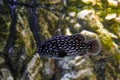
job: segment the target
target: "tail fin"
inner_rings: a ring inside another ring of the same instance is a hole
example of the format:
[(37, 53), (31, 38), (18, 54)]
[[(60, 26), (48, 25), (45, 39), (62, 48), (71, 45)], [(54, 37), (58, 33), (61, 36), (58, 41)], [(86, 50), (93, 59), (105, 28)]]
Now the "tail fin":
[(97, 37), (96, 39), (88, 41), (87, 43), (88, 49), (88, 53), (90, 53), (90, 55), (98, 55), (100, 53), (101, 49), (101, 44), (99, 39)]

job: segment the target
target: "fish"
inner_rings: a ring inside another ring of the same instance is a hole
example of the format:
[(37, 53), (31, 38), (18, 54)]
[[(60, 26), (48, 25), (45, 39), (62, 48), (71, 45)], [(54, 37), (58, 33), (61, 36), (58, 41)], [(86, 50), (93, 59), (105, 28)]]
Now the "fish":
[(97, 38), (89, 40), (86, 40), (86, 38), (83, 34), (77, 33), (69, 36), (62, 36), (64, 35), (54, 37), (47, 40), (41, 43), (39, 47), (38, 48), (37, 53), (39, 53), (40, 57), (45, 57), (50, 58), (59, 59), (67, 57), (72, 57), (79, 56), (88, 55), (86, 54), (91, 55), (98, 55), (100, 53), (101, 49), (101, 44), (99, 39)]

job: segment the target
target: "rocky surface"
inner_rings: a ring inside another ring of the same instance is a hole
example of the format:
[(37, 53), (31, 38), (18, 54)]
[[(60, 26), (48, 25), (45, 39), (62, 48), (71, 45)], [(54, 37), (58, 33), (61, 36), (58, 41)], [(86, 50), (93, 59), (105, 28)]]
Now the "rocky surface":
[[(36, 52), (37, 48), (36, 46), (35, 39), (32, 32), (29, 27), (30, 26), (28, 21), (31, 21), (28, 19), (29, 13), (27, 12), (28, 8), (19, 5), (16, 10), (18, 18), (17, 22), (16, 29), (17, 30), (15, 43), (14, 45), (7, 54), (10, 52), (9, 59), (4, 56), (3, 51), (7, 41), (8, 41), (9, 43), (8, 38), (10, 27), (11, 19), (10, 14), (10, 10), (7, 3), (3, 0), (1, 1), (0, 2), (0, 8), (1, 6), (0, 13), (0, 26), (0, 80), (47, 80), (51, 79), (62, 80), (113, 80), (119, 80), (120, 78), (120, 5), (119, 7), (120, 1), (118, 0), (84, 0), (34, 0), (42, 6), (37, 7), (36, 10), (38, 20), (39, 34), (42, 42), (43, 41), (44, 41), (51, 37), (56, 36), (56, 32), (57, 33), (65, 35), (71, 35), (76, 33), (80, 33), (87, 36), (87, 39), (90, 39), (96, 37), (100, 39), (102, 47), (102, 50), (100, 54), (95, 56), (87, 57), (89, 56), (78, 56), (74, 58), (67, 58), (59, 60), (47, 59), (40, 58), (38, 54)], [(24, 0), (18, 0), (22, 2), (27, 2)]]

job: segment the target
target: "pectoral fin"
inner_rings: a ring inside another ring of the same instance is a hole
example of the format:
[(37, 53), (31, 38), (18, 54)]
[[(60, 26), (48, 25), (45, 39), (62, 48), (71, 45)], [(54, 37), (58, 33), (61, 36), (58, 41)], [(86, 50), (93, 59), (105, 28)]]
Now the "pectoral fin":
[(67, 52), (64, 50), (59, 50), (58, 53), (58, 57), (63, 57), (67, 56)]

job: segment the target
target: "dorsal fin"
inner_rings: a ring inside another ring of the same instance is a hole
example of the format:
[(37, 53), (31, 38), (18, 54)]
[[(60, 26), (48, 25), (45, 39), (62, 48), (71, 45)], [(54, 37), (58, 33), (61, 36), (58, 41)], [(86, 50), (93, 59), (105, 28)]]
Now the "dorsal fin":
[(84, 35), (77, 33), (73, 35), (72, 34), (73, 38), (83, 41), (83, 42), (86, 41), (86, 37)]

